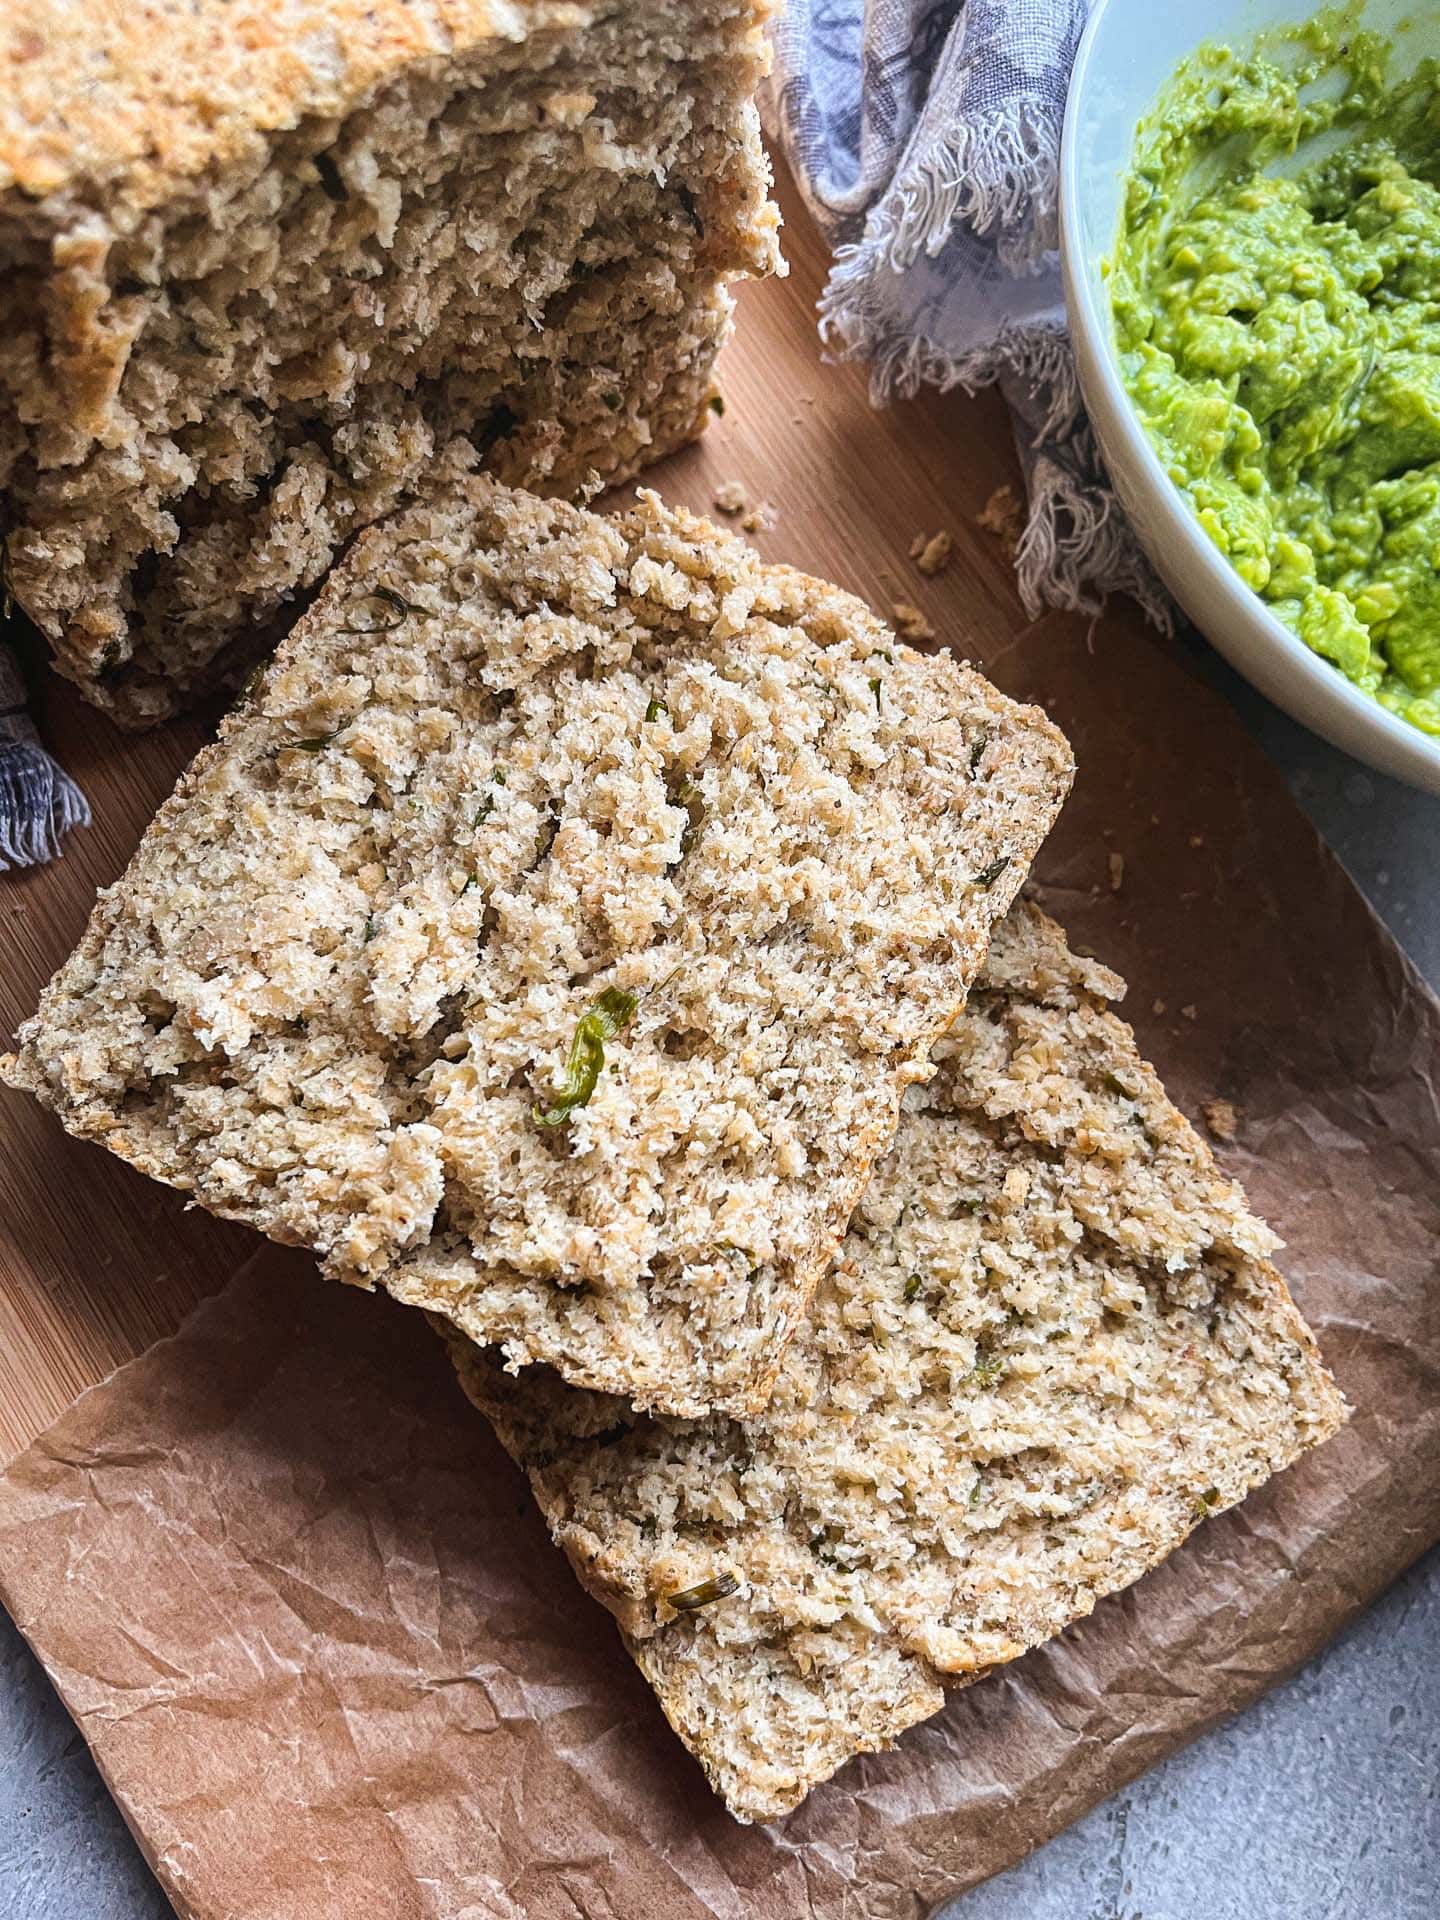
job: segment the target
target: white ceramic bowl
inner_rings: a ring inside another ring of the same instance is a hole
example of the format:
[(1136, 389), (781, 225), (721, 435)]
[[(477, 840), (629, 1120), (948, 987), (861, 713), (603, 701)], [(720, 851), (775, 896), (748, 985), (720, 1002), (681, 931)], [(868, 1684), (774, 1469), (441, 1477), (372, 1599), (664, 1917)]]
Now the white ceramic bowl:
[[(1082, 394), (1117, 491), (1152, 562), (1180, 604), (1230, 663), (1281, 709), (1355, 757), (1419, 788), (1440, 795), (1440, 743), (1384, 710), (1296, 637), (1240, 578), (1202, 530), (1184, 496), (1169, 479), (1141, 426), (1119, 376), (1103, 261), (1113, 251), (1135, 129), (1176, 67), (1199, 43), (1219, 40), (1234, 45), (1277, 23), (1305, 21), (1318, 10), (1318, 0), (1223, 0), (1213, 6), (1179, 4), (1177, 0), (1099, 0), (1081, 43), (1067, 103), (1061, 164), (1061, 242), (1066, 295)], [(1398, 69), (1419, 50), (1440, 53), (1440, 9), (1435, 0), (1367, 0), (1364, 20), (1395, 39)]]

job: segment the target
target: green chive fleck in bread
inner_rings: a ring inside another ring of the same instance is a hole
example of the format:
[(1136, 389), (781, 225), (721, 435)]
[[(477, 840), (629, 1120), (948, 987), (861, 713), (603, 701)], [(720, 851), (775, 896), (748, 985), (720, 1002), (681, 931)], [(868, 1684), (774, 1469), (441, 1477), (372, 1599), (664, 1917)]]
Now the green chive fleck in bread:
[(463, 432), (503, 477), (567, 495), (594, 473), (617, 478), (696, 434), (707, 416), (714, 358), (729, 321), (728, 278), (777, 268), (776, 222), (751, 94), (766, 58), (759, 0), (128, 0), (9, 0), (0, 19), (0, 529), (12, 592), (51, 642), (57, 667), (124, 723), (146, 725), (263, 655), (355, 532), (408, 497), (440, 445)]
[(915, 654), (852, 596), (786, 568), (763, 565), (746, 543), (650, 497), (612, 520), (457, 473), (419, 504), (361, 536), (219, 739), (199, 756), (49, 989), (6, 1071), (65, 1122), (212, 1209), (318, 1252), (327, 1271), (439, 1312), (519, 1365), (546, 1361), (574, 1380), (683, 1413), (757, 1406), (896, 1121), (903, 1086), (922, 1075), (1071, 781), (1071, 755), (1053, 725), (946, 657)]
[(1114, 974), (1071, 953), (1054, 923), (1021, 904), (998, 932), (963, 1017), (938, 1049), (936, 1077), (908, 1093), (899, 1132), (855, 1214), (843, 1252), (783, 1360), (771, 1405), (748, 1421), (643, 1418), (619, 1399), (576, 1391), (544, 1371), (509, 1379), (487, 1354), (451, 1334), (462, 1382), (530, 1477), (551, 1526), (584, 1584), (610, 1608), (676, 1729), (739, 1819), (781, 1815), (853, 1754), (882, 1747), (942, 1706), (946, 1691), (1033, 1647), (1157, 1564), (1206, 1515), (1228, 1506), (1339, 1428), (1346, 1410), (1268, 1254), (1276, 1243), (1172, 1104), (1107, 1003), (1123, 990)]

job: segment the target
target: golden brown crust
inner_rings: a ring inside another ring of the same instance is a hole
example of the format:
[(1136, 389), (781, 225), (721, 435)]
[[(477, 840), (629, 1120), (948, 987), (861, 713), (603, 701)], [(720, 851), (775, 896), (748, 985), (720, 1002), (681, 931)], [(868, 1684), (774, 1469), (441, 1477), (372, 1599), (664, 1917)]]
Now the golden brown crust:
[(578, 27), (603, 8), (560, 0), (292, 0), (128, 0), (100, 7), (81, 0), (11, 0), (0, 34), (0, 187), (34, 198), (65, 192), (108, 192), (121, 179), (125, 199), (137, 210), (157, 205), (180, 179), (233, 164), (268, 133), (294, 128), (304, 117), (340, 117), (381, 80), (416, 60), (454, 58), (499, 37), (513, 42), (549, 27)]

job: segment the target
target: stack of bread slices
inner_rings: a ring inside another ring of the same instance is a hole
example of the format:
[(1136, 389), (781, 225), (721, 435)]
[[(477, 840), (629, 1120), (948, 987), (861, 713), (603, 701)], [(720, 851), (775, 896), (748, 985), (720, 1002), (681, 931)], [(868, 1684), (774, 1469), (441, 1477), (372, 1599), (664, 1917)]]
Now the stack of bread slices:
[(780, 1815), (854, 1753), (887, 1745), (961, 1686), (1057, 1632), (1339, 1425), (1345, 1409), (1269, 1256), (1277, 1243), (1172, 1104), (1111, 1007), (1124, 988), (1020, 893), (1073, 774), (1062, 735), (943, 651), (914, 652), (854, 598), (647, 494), (609, 517), (567, 496), (668, 449), (702, 422), (732, 274), (776, 264), (751, 93), (763, 57), (756, 7), (441, 3), (161, 4), (162, 72), (119, 15), (87, 22), (94, 87), (74, 98), (75, 30), (64, 0), (22, 0), (13, 96), (0, 110), (1, 375), (18, 401), (0, 459), (11, 585), (86, 693), (131, 722), (157, 718), (282, 640), (162, 809), (2, 1067), (66, 1125), (220, 1214), (314, 1251), (324, 1272), (429, 1311), (465, 1386), (520, 1464), (579, 1578), (610, 1610), (677, 1730), (739, 1819)]

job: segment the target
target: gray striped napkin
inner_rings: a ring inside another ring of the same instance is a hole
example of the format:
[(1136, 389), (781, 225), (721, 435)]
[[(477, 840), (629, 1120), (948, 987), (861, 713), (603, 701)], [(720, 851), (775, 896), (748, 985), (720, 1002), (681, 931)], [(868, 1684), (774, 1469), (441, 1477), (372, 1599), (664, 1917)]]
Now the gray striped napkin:
[(58, 856), (62, 837), (74, 828), (91, 824), (91, 809), (80, 789), (43, 747), (28, 709), (24, 679), (16, 656), (0, 628), (0, 871), (44, 863)]

